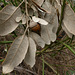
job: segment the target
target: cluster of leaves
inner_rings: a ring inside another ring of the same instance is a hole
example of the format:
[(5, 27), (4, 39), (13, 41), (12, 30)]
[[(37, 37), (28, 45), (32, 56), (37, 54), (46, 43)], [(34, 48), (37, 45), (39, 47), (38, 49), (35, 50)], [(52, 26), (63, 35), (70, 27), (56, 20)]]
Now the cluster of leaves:
[[(36, 45), (41, 46), (43, 48), (44, 48), (45, 44), (49, 45), (56, 40), (56, 35), (59, 23), (58, 22), (60, 18), (61, 20), (60, 19), (60, 24), (59, 28), (61, 25), (63, 29), (71, 39), (74, 34), (75, 36), (75, 31), (74, 27), (75, 27), (74, 25), (75, 17), (74, 11), (72, 9), (69, 4), (66, 4), (65, 3), (66, 1), (67, 0), (61, 0), (61, 3), (60, 0), (55, 0), (54, 2), (51, 0), (34, 0), (36, 1), (32, 0), (24, 0), (22, 1), (21, 2), (17, 7), (17, 4), (15, 1), (17, 8), (16, 6), (15, 8), (14, 3), (6, 5), (0, 12), (0, 36), (4, 36), (12, 32), (19, 26), (20, 22), (21, 21), (22, 21), (21, 24), (24, 25), (25, 29), (24, 33), (25, 34), (21, 35), (15, 39), (8, 51), (7, 55), (3, 64), (3, 73), (8, 73), (12, 71), (13, 71), (14, 67), (18, 66), (24, 59), (24, 62), (31, 66), (32, 67), (33, 67), (35, 63), (35, 59), (36, 51), (37, 50)], [(39, 22), (41, 30), (37, 33), (32, 31), (32, 28), (38, 24)], [(24, 8), (21, 9), (25, 10), (23, 14), (20, 7), (23, 3), (25, 4)], [(63, 21), (62, 18), (62, 11), (60, 11), (63, 9), (64, 9), (64, 15)], [(57, 10), (58, 10), (59, 15), (59, 19), (57, 15)], [(65, 4), (65, 6), (65, 10), (64, 7), (64, 5), (63, 4)], [(63, 8), (62, 9), (62, 5), (63, 5)]]

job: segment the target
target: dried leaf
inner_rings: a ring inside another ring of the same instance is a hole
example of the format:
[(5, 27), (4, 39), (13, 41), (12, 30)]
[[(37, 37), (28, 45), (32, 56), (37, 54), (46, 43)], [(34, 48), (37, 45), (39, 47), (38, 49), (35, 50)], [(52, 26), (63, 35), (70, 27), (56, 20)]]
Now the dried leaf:
[(26, 24), (26, 19), (25, 15), (23, 15), (22, 20), (22, 24)]
[(33, 0), (32, 1), (37, 9), (42, 12), (51, 13), (47, 11), (40, 6)]
[(71, 7), (68, 5), (66, 5), (65, 9), (63, 22), (65, 26), (69, 32), (75, 35), (75, 14)]
[(51, 7), (50, 0), (45, 0), (45, 1), (42, 6), (43, 9), (47, 11), (47, 13), (51, 13)]
[(62, 24), (62, 27), (63, 29), (70, 38), (72, 38), (73, 34), (68, 31), (64, 24)]
[(43, 39), (46, 44), (50, 44), (50, 36), (48, 32), (49, 28), (48, 30), (48, 25), (47, 27), (42, 25), (41, 26), (41, 38)]
[(24, 14), (20, 17), (17, 17), (16, 20), (16, 22), (20, 22), (22, 19), (22, 24), (26, 24), (26, 18)]
[(40, 19), (35, 16), (33, 16), (32, 19), (34, 22), (39, 22)]
[(20, 8), (18, 8), (12, 5), (7, 5), (7, 6), (3, 8), (0, 12), (0, 35), (3, 36), (8, 34), (15, 30), (18, 26), (18, 23), (14, 20), (16, 20), (16, 17), (18, 17), (22, 15)]
[(23, 17), (17, 17), (16, 20), (16, 22), (20, 22), (22, 18)]
[(37, 25), (37, 22), (31, 21), (30, 22), (29, 27), (33, 27)]
[(59, 5), (63, 5), (63, 0), (56, 0), (56, 1), (58, 4)]
[(56, 0), (58, 4), (59, 6), (60, 4), (60, 0)]
[(36, 49), (36, 45), (33, 39), (29, 37), (29, 49), (24, 60), (24, 62), (32, 67), (34, 66), (35, 62)]
[(8, 53), (5, 60), (3, 64), (3, 73), (5, 74), (10, 72), (13, 71), (14, 67), (18, 66), (22, 61), (24, 59), (28, 49), (28, 40), (27, 36), (23, 36), (25, 35), (21, 36), (15, 39), (15, 40), (12, 45), (9, 49)]
[(33, 16), (33, 14), (35, 10), (34, 6), (31, 7), (33, 8), (29, 8), (28, 11), (29, 16)]
[[(58, 10), (59, 16), (61, 15), (61, 5), (59, 0), (56, 0), (54, 4), (54, 7)], [(59, 17), (59, 18), (60, 18), (61, 17)]]
[(37, 43), (37, 45), (42, 47), (42, 49), (45, 45), (45, 43), (41, 37), (37, 34), (33, 32), (30, 32), (30, 37), (34, 39), (33, 40)]
[[(63, 21), (64, 25), (69, 33), (74, 34), (75, 36), (75, 28), (74, 30), (75, 26), (74, 23), (75, 25), (75, 14), (73, 10), (68, 3), (65, 7), (64, 13), (64, 17)], [(61, 13), (61, 6), (58, 0), (56, 0), (58, 4), (56, 4), (56, 8), (60, 11), (58, 12)], [(70, 35), (70, 37), (71, 37), (71, 36)]]
[(41, 26), (41, 37), (45, 42), (46, 44), (50, 44), (51, 40), (53, 43), (56, 39), (56, 33), (52, 32), (52, 26), (50, 29), (50, 24), (49, 24), (45, 27), (46, 26)]
[(56, 34), (58, 27), (58, 18), (56, 13), (55, 12), (54, 18), (52, 23), (53, 27), (52, 32)]
[(35, 13), (37, 11), (36, 7), (32, 5), (31, 7), (34, 11)]
[[(58, 27), (58, 20), (56, 12), (57, 11), (53, 12), (50, 14), (47, 13), (47, 15), (46, 13), (44, 18), (49, 24), (46, 26), (41, 26), (41, 36), (43, 40), (44, 40), (46, 44), (50, 44), (51, 40), (53, 43), (56, 39), (56, 34)], [(52, 7), (51, 6), (51, 8), (52, 8)]]
[(32, 19), (34, 22), (37, 22), (43, 25), (47, 25), (49, 23), (43, 19), (39, 18), (38, 18), (35, 16), (33, 16)]

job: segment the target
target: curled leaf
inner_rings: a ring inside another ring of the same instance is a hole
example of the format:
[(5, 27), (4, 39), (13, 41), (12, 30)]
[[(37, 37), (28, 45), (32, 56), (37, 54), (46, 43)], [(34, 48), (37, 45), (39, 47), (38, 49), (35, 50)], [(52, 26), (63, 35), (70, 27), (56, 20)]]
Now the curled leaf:
[(33, 16), (32, 19), (34, 22), (39, 22), (39, 18), (38, 18), (35, 16)]
[(20, 8), (18, 8), (12, 5), (7, 5), (7, 6), (3, 8), (0, 12), (0, 35), (3, 36), (8, 34), (15, 30), (18, 26), (18, 23), (14, 20), (16, 20), (16, 17), (18, 17), (22, 15), (21, 12)]
[(24, 60), (24, 62), (32, 67), (34, 66), (35, 62), (36, 49), (36, 45), (33, 39), (29, 37), (29, 47), (28, 51)]
[(33, 16), (32, 19), (34, 22), (37, 22), (43, 25), (47, 25), (49, 23), (43, 19), (39, 18), (38, 18), (35, 16)]
[(16, 22), (20, 22), (22, 19), (22, 24), (25, 24), (26, 22), (26, 18), (24, 14), (20, 17), (17, 17), (16, 20)]
[(14, 67), (18, 66), (22, 61), (24, 59), (28, 49), (28, 40), (27, 36), (23, 36), (25, 35), (21, 36), (15, 39), (15, 40), (9, 49), (8, 53), (3, 64), (3, 69), (2, 69), (4, 74), (8, 73), (12, 71), (13, 71)]
[(20, 21), (22, 18), (21, 17), (17, 17), (16, 20), (16, 22), (20, 22)]

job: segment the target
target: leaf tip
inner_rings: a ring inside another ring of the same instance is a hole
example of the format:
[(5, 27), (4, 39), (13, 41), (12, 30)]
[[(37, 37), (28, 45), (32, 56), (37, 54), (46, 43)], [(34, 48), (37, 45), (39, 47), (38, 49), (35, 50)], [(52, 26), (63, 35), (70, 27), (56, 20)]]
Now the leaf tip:
[(9, 67), (9, 69), (7, 65), (3, 65), (2, 67), (2, 70), (3, 74), (6, 74), (11, 72), (12, 71), (14, 70)]

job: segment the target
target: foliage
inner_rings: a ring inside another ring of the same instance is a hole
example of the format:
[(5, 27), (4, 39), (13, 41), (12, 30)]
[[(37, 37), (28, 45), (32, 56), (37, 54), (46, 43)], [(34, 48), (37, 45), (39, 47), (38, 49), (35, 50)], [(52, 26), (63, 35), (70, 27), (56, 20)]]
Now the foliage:
[[(54, 2), (51, 0), (50, 1), (48, 0), (30, 0), (12, 0), (11, 1), (7, 0), (1, 0), (0, 7), (0, 36), (5, 36), (12, 33), (13, 31), (16, 36), (17, 36), (15, 32), (14, 31), (20, 25), (24, 27), (24, 30), (23, 35), (18, 35), (20, 36), (16, 37), (14, 41), (12, 41), (0, 42), (1, 43), (9, 43), (13, 42), (9, 49), (6, 57), (3, 63), (2, 69), (4, 74), (12, 72), (16, 66), (18, 66), (24, 59), (24, 62), (32, 67), (35, 65), (35, 58), (36, 54), (37, 46), (41, 46), (40, 47), (45, 49), (41, 50), (43, 51), (37, 52), (38, 55), (42, 54), (50, 47), (55, 46), (59, 44), (61, 44), (63, 45), (59, 51), (66, 47), (74, 54), (75, 54), (75, 52), (71, 46), (66, 43), (65, 44), (63, 39), (63, 41), (56, 40), (61, 36), (59, 36), (62, 29), (65, 31), (68, 36), (68, 37), (73, 38), (71, 39), (70, 40), (71, 42), (69, 43), (72, 43), (72, 40), (74, 39), (75, 31), (75, 14), (73, 10), (74, 9), (71, 4), (67, 4), (66, 1), (67, 0), (61, 0), (61, 4), (59, 0), (55, 0)], [(43, 58), (43, 75), (44, 75), (44, 64), (47, 64), (54, 72), (55, 73), (59, 75), (59, 73), (51, 66), (44, 60), (44, 56)], [(66, 75), (69, 75), (68, 71), (67, 73), (66, 71)], [(73, 74), (73, 72), (71, 71), (69, 72)], [(3, 60), (4, 59), (0, 60), (2, 62)], [(58, 13), (57, 11), (58, 9)]]

